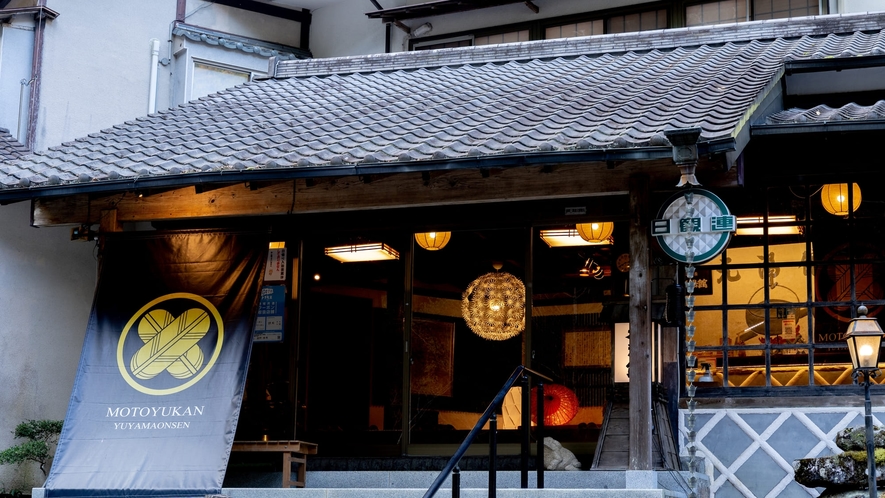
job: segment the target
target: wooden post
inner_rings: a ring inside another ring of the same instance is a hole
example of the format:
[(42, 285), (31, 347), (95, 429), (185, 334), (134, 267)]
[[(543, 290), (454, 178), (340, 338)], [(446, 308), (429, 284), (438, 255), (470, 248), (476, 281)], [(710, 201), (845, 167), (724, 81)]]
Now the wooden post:
[(653, 470), (652, 451), (652, 430), (651, 379), (652, 381), (650, 287), (651, 283), (650, 274), (649, 248), (650, 226), (648, 210), (649, 184), (649, 177), (640, 173), (629, 177), (630, 213), (629, 239), (631, 259), (629, 278), (630, 305), (629, 310), (630, 336), (629, 371), (630, 432), (629, 437), (629, 459), (628, 470)]

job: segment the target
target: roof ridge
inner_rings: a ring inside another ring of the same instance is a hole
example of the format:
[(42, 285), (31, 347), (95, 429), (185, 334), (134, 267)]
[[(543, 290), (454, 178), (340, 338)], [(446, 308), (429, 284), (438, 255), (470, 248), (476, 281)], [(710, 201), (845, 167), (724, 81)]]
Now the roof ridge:
[(457, 48), (300, 60), (277, 61), (273, 63), (274, 77), (283, 78), (411, 69), (455, 65), (491, 63), (509, 61), (636, 51), (645, 51), (769, 39), (851, 33), (859, 31), (878, 30), (885, 27), (885, 12), (827, 15), (726, 24), (624, 33)]

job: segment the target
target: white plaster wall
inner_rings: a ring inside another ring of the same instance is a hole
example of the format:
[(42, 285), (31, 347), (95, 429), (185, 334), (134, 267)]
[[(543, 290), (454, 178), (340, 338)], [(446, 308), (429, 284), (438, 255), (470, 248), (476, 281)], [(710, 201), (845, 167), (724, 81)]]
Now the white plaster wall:
[[(76, 372), (96, 281), (97, 266), (93, 254), (94, 243), (70, 241), (70, 228), (33, 228), (29, 226), (29, 202), (0, 207), (0, 315), (0, 387), (0, 450), (15, 444), (11, 432), (19, 422), (30, 419), (64, 419)], [(27, 464), (22, 472), (9, 465), (0, 466), (0, 488), (29, 490), (33, 485), (42, 485), (43, 479), (38, 466)]]
[[(29, 93), (29, 85), (24, 88), (24, 101), (21, 103), (22, 91), (21, 81), (30, 79), (34, 37), (33, 16), (15, 16), (9, 25), (0, 25), (0, 110), (0, 127), (8, 129), (21, 142), (25, 142), (17, 134), (25, 135), (27, 123), (27, 101)], [(23, 117), (19, 128), (19, 116)], [(20, 101), (23, 108), (19, 114)]]
[[(320, 58), (385, 53), (385, 26), (380, 20), (368, 18), (364, 13), (375, 10), (371, 3), (365, 0), (340, 0), (312, 10), (312, 21), (310, 31), (310, 49), (314, 58)], [(399, 3), (388, 0), (382, 0), (379, 3), (386, 8), (396, 7)], [(400, 31), (397, 27), (391, 31)]]
[[(839, 9), (837, 13), (876, 12), (885, 11), (885, 1), (881, 0), (837, 0), (837, 4)], [(835, 11), (831, 10), (831, 12), (836, 13)]]
[(276, 18), (245, 10), (215, 4), (199, 0), (189, 0), (187, 4), (185, 23), (189, 24), (284, 45), (296, 47), (300, 46), (300, 22)]
[[(149, 87), (151, 38), (161, 40), (161, 57), (165, 56), (170, 23), (175, 17), (176, 0), (152, 0), (148, 2), (109, 0), (47, 0), (47, 6), (59, 12), (59, 17), (47, 23), (43, 56), (40, 107), (35, 148), (41, 150), (147, 114)], [(165, 100), (158, 99), (158, 108), (164, 108), (168, 99), (168, 89)]]

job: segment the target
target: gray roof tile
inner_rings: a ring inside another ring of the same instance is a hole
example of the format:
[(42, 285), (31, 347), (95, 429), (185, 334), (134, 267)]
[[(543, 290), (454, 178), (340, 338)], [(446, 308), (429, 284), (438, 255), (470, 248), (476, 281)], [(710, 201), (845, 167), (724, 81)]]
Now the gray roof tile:
[(0, 162), (16, 159), (29, 153), (30, 152), (27, 147), (16, 140), (12, 137), (8, 129), (0, 128)]
[[(128, 122), (46, 151), (9, 160), (0, 170), (0, 192), (24, 188), (21, 179), (27, 179), (29, 189), (67, 183), (105, 181), (146, 174), (158, 176), (242, 169), (265, 169), (375, 163), (437, 161), (518, 153), (525, 154), (604, 148), (628, 148), (667, 145), (662, 132), (670, 127), (702, 127), (701, 141), (731, 138), (782, 70), (784, 60), (869, 56), (885, 52), (885, 13), (743, 23), (735, 25), (635, 33), (447, 50), (279, 62), (276, 79), (254, 82), (193, 101), (185, 105)], [(835, 111), (816, 108), (812, 110), (847, 119), (883, 114), (876, 110), (845, 108)], [(770, 119), (819, 119), (808, 110)]]
[(838, 108), (832, 108), (825, 105), (821, 105), (808, 109), (793, 108), (776, 113), (767, 117), (765, 124), (769, 125), (811, 123), (822, 123), (834, 121), (858, 121), (885, 120), (885, 100), (881, 100), (870, 106), (861, 106), (854, 103), (850, 103)]

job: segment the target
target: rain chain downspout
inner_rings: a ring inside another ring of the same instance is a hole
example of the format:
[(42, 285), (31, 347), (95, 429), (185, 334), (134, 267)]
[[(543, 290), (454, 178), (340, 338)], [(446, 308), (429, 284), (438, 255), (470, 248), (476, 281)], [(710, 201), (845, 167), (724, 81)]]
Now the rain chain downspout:
[[(688, 403), (688, 413), (686, 417), (687, 441), (686, 450), (688, 454), (690, 475), (688, 498), (697, 498), (697, 483), (698, 483), (696, 458), (697, 448), (695, 444), (696, 437), (695, 424), (696, 418), (694, 413), (696, 406), (695, 396), (696, 390), (694, 383), (696, 376), (695, 366), (698, 358), (694, 354), (696, 342), (694, 338), (695, 328), (694, 322), (695, 318), (694, 304), (695, 298), (693, 294), (695, 285), (694, 246), (694, 228), (692, 227), (685, 239), (687, 251), (685, 255), (686, 262), (685, 271), (685, 303), (686, 359), (686, 372)], [(686, 211), (689, 218), (693, 217), (695, 212), (693, 204), (693, 193), (690, 187), (684, 195), (687, 207)]]

